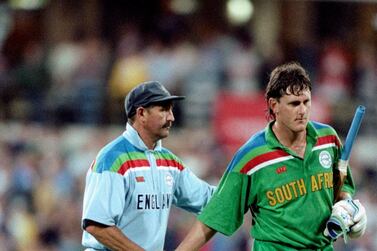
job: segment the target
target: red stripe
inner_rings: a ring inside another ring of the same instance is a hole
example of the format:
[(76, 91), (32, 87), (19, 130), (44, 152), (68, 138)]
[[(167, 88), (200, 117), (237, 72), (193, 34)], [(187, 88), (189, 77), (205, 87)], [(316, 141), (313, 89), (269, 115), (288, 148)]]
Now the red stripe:
[(335, 143), (338, 148), (340, 145), (340, 143), (338, 139), (335, 135), (327, 135), (329, 136), (324, 136), (317, 138), (317, 141), (315, 146), (318, 146), (331, 143)]
[(132, 168), (144, 167), (148, 167), (150, 166), (148, 160), (144, 159), (137, 159), (135, 160), (129, 160), (123, 163), (117, 172), (123, 175), (127, 172), (126, 171)]
[(157, 159), (156, 162), (157, 162), (157, 166), (165, 166), (172, 167), (176, 168), (181, 171), (182, 170), (184, 169), (183, 165), (175, 160), (161, 159)]
[(290, 155), (286, 152), (282, 150), (276, 150), (274, 151), (259, 155), (252, 159), (248, 162), (245, 165), (241, 170), (241, 173), (246, 173), (248, 172), (256, 166), (267, 161), (269, 161), (277, 158), (289, 156)]

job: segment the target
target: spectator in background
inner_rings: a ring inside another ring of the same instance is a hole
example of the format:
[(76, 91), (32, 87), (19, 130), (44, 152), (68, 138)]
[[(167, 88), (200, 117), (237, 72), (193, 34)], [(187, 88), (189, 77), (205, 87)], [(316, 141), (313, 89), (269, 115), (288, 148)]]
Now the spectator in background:
[(205, 24), (202, 24), (198, 32), (199, 36), (201, 40), (197, 52), (198, 56), (190, 74), (184, 79), (182, 91), (187, 95), (187, 99), (183, 108), (184, 122), (185, 126), (190, 127), (204, 127), (208, 126), (211, 120), (212, 110), (212, 106), (223, 82), (224, 68), (224, 61), (229, 56), (230, 48), (234, 46), (234, 40), (229, 37), (228, 34), (224, 33)]
[(11, 77), (9, 64), (5, 56), (0, 52), (0, 119), (6, 119), (11, 118), (11, 105), (14, 99), (19, 95), (18, 92), (17, 88), (15, 88), (15, 84)]
[(121, 27), (120, 32), (119, 42), (116, 49), (114, 61), (110, 71), (108, 91), (109, 99), (109, 112), (110, 122), (120, 123), (124, 123), (123, 112), (120, 108), (125, 96), (136, 86), (136, 83), (145, 82), (149, 77), (148, 72), (147, 63), (142, 50), (142, 43), (139, 32), (131, 25), (126, 25)]
[(363, 131), (370, 134), (374, 134), (377, 127), (377, 65), (376, 49), (372, 45), (368, 44), (362, 44), (358, 49), (357, 53), (356, 70), (356, 74), (357, 98), (363, 105), (367, 107), (368, 111), (368, 116), (365, 116), (363, 123)]
[(45, 108), (45, 102), (47, 93), (51, 85), (50, 75), (46, 63), (46, 52), (41, 42), (35, 41), (30, 41), (24, 49), (21, 63), (15, 67), (13, 74), (13, 78), (20, 91), (19, 99), (13, 105), (18, 106), (13, 109), (13, 116), (14, 116), (20, 119), (42, 122), (46, 121), (47, 115)]
[(80, 123), (91, 124), (100, 124), (103, 120), (106, 97), (106, 89), (107, 73), (109, 65), (109, 51), (106, 43), (101, 38), (94, 36), (88, 36), (82, 42), (82, 55), (80, 59), (80, 63), (77, 68), (73, 73), (72, 80), (72, 84), (76, 90), (76, 94), (73, 101), (75, 109), (75, 121)]
[(329, 102), (335, 106), (339, 101), (345, 100), (349, 98), (352, 90), (351, 81), (351, 65), (349, 52), (347, 51), (342, 42), (335, 39), (333, 39), (327, 42), (324, 47), (319, 59), (318, 79), (317, 80), (318, 87), (315, 93), (324, 98)]
[(72, 80), (75, 74), (82, 63), (82, 59), (84, 58), (84, 52), (85, 50), (83, 42), (84, 38), (81, 34), (77, 34), (71, 38), (65, 41), (61, 41), (53, 46), (49, 54), (48, 62), (49, 70), (51, 73), (52, 81), (52, 85), (49, 91), (46, 104), (50, 116), (53, 123), (61, 125), (68, 123), (76, 122), (75, 113), (78, 109), (75, 100), (78, 90), (74, 84), (75, 84)]
[(228, 57), (225, 58), (225, 72), (227, 85), (227, 89), (238, 94), (250, 95), (250, 93), (255, 93), (260, 91), (260, 85), (258, 79), (260, 72), (261, 59), (260, 59), (255, 47), (254, 46), (252, 38), (248, 31), (244, 29), (241, 29), (236, 32), (235, 37), (237, 39), (237, 43), (236, 43)]

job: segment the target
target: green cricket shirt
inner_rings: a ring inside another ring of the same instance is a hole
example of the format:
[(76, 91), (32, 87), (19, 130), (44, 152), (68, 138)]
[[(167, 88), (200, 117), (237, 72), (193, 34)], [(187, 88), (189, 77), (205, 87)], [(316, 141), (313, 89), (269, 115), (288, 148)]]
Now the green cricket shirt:
[[(304, 158), (299, 157), (296, 153), (280, 144), (272, 130), (273, 121), (263, 130), (251, 137), (237, 152), (228, 166), (214, 195), (198, 219), (208, 226), (226, 235), (231, 235), (242, 225), (244, 215), (250, 208), (253, 218), (250, 234), (255, 240), (254, 250), (277, 250), (298, 249), (327, 249), (332, 250), (332, 243), (323, 233), (334, 202), (334, 185), (333, 172), (340, 156), (341, 144), (338, 136), (333, 128), (327, 125), (312, 121), (307, 124), (307, 143)], [(348, 175), (342, 190), (354, 195), (354, 183), (348, 166)]]

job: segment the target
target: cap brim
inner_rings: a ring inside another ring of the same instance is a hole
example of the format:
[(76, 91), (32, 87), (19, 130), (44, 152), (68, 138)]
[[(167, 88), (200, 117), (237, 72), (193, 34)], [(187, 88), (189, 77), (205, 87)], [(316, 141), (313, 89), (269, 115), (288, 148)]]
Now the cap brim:
[(185, 96), (175, 96), (173, 95), (171, 96), (158, 99), (152, 100), (149, 102), (147, 103), (151, 104), (154, 103), (158, 103), (168, 101), (181, 100), (185, 99)]

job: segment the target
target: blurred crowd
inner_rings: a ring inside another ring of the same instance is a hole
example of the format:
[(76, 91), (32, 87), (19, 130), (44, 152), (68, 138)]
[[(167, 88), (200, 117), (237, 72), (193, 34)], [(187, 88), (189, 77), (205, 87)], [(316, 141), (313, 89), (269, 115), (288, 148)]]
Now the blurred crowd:
[[(313, 95), (319, 97), (330, 106), (330, 122), (344, 138), (356, 104), (362, 102), (368, 110), (360, 132), (361, 138), (376, 139), (377, 115), (377, 65), (376, 50), (372, 45), (364, 44), (351, 50), (343, 43), (335, 38), (324, 41), (316, 46), (305, 46), (287, 51), (282, 47), (269, 57), (262, 56), (254, 45), (252, 33), (246, 29), (237, 29), (231, 32), (218, 31), (204, 26), (190, 37), (185, 29), (171, 31), (170, 23), (154, 35), (146, 38), (134, 25), (123, 25), (114, 45), (99, 36), (75, 35), (72, 39), (51, 45), (38, 41), (29, 41), (16, 56), (17, 38), (12, 37), (4, 42), (0, 57), (0, 251), (22, 251), (26, 250), (65, 251), (82, 250), (80, 221), (85, 173), (100, 148), (125, 129), (124, 97), (136, 84), (149, 80), (157, 80), (164, 84), (172, 93), (185, 95), (187, 99), (175, 108), (176, 122), (170, 137), (164, 141), (196, 174), (213, 184), (217, 184), (229, 160), (212, 129), (213, 103), (222, 91), (245, 95), (263, 92), (270, 70), (280, 63), (296, 59), (308, 70), (314, 85)], [(362, 157), (355, 156), (351, 163), (358, 189), (357, 196), (365, 206), (368, 213), (368, 229), (364, 237), (344, 245), (342, 239), (336, 242), (336, 250), (349, 250), (368, 251), (377, 250), (377, 202), (376, 183), (377, 160), (365, 163)], [(243, 227), (230, 239), (218, 234), (203, 250), (213, 251), (232, 250), (249, 250), (252, 245), (248, 232), (250, 221), (248, 214)], [(172, 208), (165, 250), (173, 250), (187, 231), (193, 218), (184, 212)], [(366, 147), (364, 153), (374, 156), (373, 149)], [(261, 108), (256, 107), (244, 109), (263, 109), (261, 104)]]
[(0, 119), (39, 122), (57, 125), (72, 123), (79, 123), (99, 125), (125, 123), (125, 116), (123, 110), (124, 96), (138, 83), (153, 79), (161, 82), (172, 92), (187, 96), (185, 104), (177, 108), (177, 126), (207, 126), (211, 120), (213, 103), (219, 92), (226, 91), (239, 94), (250, 95), (263, 92), (268, 80), (268, 74), (278, 64), (292, 60), (298, 61), (308, 70), (314, 85), (313, 96), (319, 96), (323, 102), (330, 104), (334, 116), (331, 120), (336, 123), (350, 117), (336, 111), (345, 109), (346, 113), (352, 110), (351, 104), (361, 101), (368, 107), (368, 131), (376, 126), (377, 109), (374, 101), (377, 95), (377, 67), (376, 50), (372, 44), (363, 44), (351, 47), (334, 37), (325, 39), (318, 45), (301, 45), (296, 48), (286, 48), (279, 43), (272, 56), (262, 56), (259, 49), (254, 45), (252, 32), (246, 28), (239, 28), (227, 32), (203, 27), (194, 33), (188, 33), (182, 25), (171, 25), (175, 28), (166, 27), (156, 34), (146, 36), (130, 23), (118, 30), (115, 44), (97, 36), (78, 32), (70, 39), (51, 44), (36, 40), (27, 41), (20, 46), (19, 36), (11, 35), (3, 44), (0, 56)]

